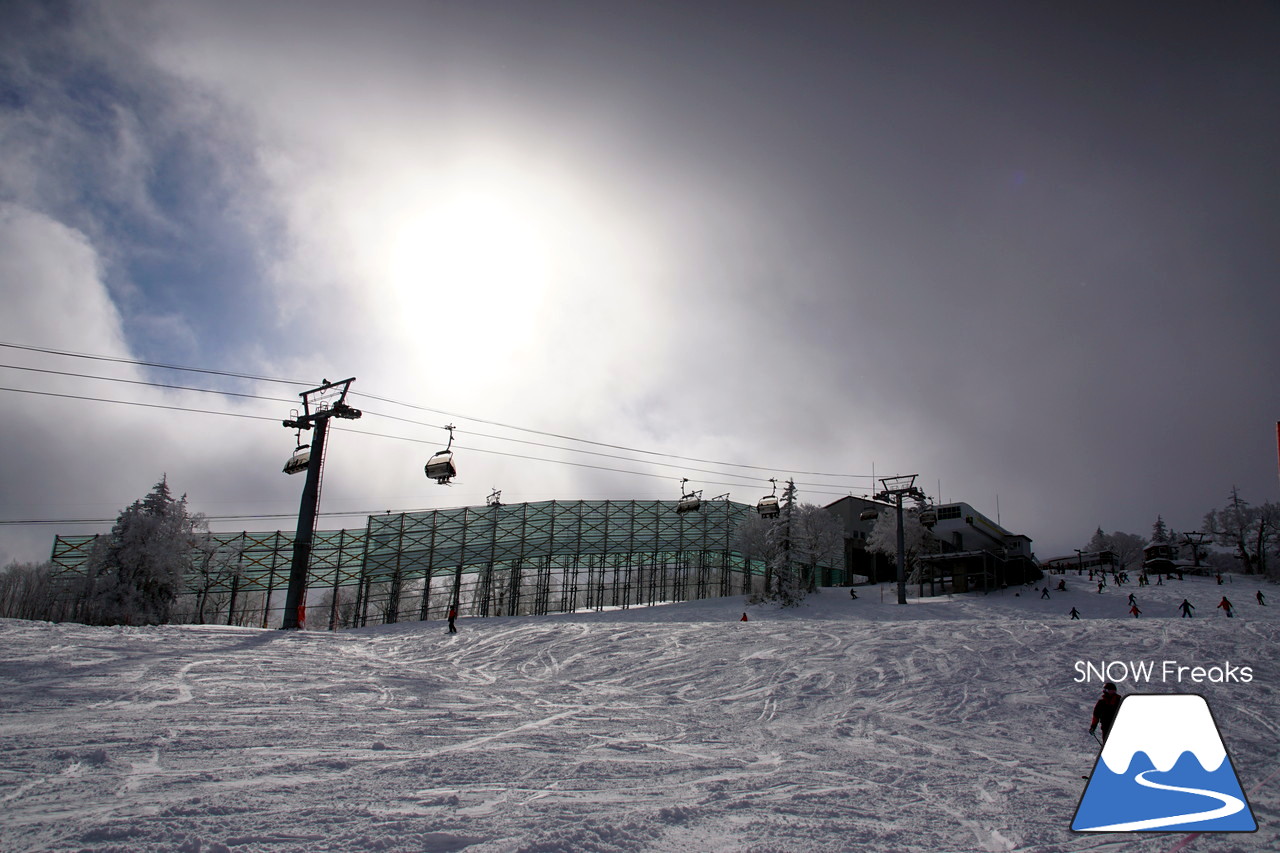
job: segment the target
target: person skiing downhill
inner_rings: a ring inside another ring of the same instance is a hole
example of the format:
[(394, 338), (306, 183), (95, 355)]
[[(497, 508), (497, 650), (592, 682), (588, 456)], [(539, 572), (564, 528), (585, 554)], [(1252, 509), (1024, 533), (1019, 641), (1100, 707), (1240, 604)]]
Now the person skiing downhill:
[(1130, 593), (1128, 597), (1128, 603), (1132, 606), (1136, 606), (1137, 602), (1134, 594)]
[(448, 613), (448, 633), (457, 633), (455, 622), (457, 615), (456, 607), (451, 607)]
[(1258, 590), (1256, 594), (1256, 598), (1259, 605), (1265, 606), (1266, 604), (1262, 591)]
[(1233, 606), (1229, 600), (1224, 596), (1217, 607), (1223, 609), (1228, 618), (1233, 617)]
[(1073, 620), (1077, 620), (1081, 617), (1078, 611), (1074, 606), (1070, 612), (1070, 618)]
[(1129, 612), (1136, 618), (1140, 617), (1141, 611), (1135, 603), (1130, 609)]
[(1192, 612), (1195, 608), (1188, 600), (1184, 598), (1183, 602), (1178, 606), (1182, 613), (1182, 618), (1193, 618), (1194, 614)]
[(1102, 728), (1102, 740), (1105, 744), (1115, 720), (1122, 698), (1118, 694), (1116, 686), (1113, 682), (1105, 682), (1103, 694), (1095, 704), (1089, 732), (1093, 734), (1100, 724)]

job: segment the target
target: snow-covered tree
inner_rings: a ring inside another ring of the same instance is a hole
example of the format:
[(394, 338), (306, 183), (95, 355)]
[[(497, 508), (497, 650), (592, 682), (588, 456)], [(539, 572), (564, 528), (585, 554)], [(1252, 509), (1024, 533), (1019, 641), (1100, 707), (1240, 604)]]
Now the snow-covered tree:
[(809, 591), (817, 588), (817, 566), (836, 562), (842, 558), (844, 543), (842, 526), (837, 518), (818, 505), (798, 503), (794, 483), (789, 482), (779, 501), (779, 516), (773, 519), (764, 519), (758, 516), (749, 517), (735, 531), (733, 547), (745, 556), (764, 561), (766, 565), (764, 599), (779, 601), (784, 606), (796, 606)]
[(1257, 507), (1240, 498), (1237, 487), (1232, 486), (1230, 498), (1222, 509), (1209, 511), (1204, 518), (1203, 530), (1212, 536), (1215, 544), (1231, 550), (1246, 574), (1267, 574), (1268, 552), (1280, 544), (1277, 540), (1280, 535), (1280, 506), (1269, 502)]
[(1172, 544), (1173, 538), (1169, 529), (1163, 520), (1162, 515), (1158, 515), (1157, 520), (1153, 525), (1150, 542), (1157, 544)]
[(53, 578), (53, 567), (51, 563), (21, 563), (14, 561), (0, 570), (0, 618), (43, 620), (56, 618), (55, 612), (61, 586)]
[(843, 525), (837, 517), (823, 507), (813, 504), (801, 504), (793, 511), (791, 543), (792, 558), (802, 567), (803, 581), (807, 591), (812, 592), (817, 588), (817, 569), (819, 565), (831, 565), (842, 562), (844, 547), (844, 536)]
[(1097, 553), (1111, 549), (1110, 537), (1103, 531), (1101, 527), (1098, 527), (1090, 540), (1083, 550), (1087, 553)]
[(1143, 558), (1143, 550), (1148, 543), (1144, 538), (1136, 534), (1116, 531), (1109, 535), (1110, 549), (1116, 554), (1117, 570), (1125, 571), (1132, 567), (1136, 568), (1141, 566)]
[(175, 500), (165, 479), (161, 479), (150, 493), (121, 512), (110, 534), (99, 539), (88, 559), (89, 582), (86, 590), (85, 621), (94, 624), (160, 624), (168, 621), (186, 575), (193, 565), (193, 552), (205, 529), (204, 518), (188, 514), (186, 496)]
[[(867, 548), (872, 551), (887, 554), (896, 564), (897, 552), (897, 510), (880, 512), (867, 538)], [(920, 520), (918, 513), (910, 510), (904, 510), (903, 515), (904, 549), (904, 564), (909, 571), (916, 561), (926, 550), (927, 532)]]
[(1099, 526), (1083, 550), (1087, 553), (1095, 553), (1103, 551), (1111, 551), (1116, 557), (1115, 570), (1122, 571), (1141, 565), (1143, 550), (1149, 541), (1138, 535), (1117, 531), (1107, 534)]
[[(774, 582), (773, 596), (785, 607), (798, 605), (806, 593), (799, 566), (794, 562), (792, 551), (793, 526), (797, 515), (797, 490), (793, 481), (789, 480), (780, 499), (780, 512), (769, 532), (769, 542), (771, 554), (769, 565)], [(766, 596), (770, 592), (766, 586)]]

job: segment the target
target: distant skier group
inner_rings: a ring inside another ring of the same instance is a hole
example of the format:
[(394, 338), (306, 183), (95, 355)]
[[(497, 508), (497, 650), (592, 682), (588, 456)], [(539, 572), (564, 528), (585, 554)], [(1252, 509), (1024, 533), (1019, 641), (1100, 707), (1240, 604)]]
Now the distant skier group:
[[(1214, 609), (1221, 609), (1227, 618), (1234, 618), (1236, 609), (1234, 604), (1224, 595)], [(1140, 609), (1135, 594), (1131, 593), (1127, 597), (1128, 611), (1134, 618), (1140, 617), (1144, 611)], [(1182, 618), (1194, 618), (1195, 607), (1185, 597), (1178, 607)], [(1100, 570), (1097, 574), (1098, 592), (1102, 593), (1106, 586), (1106, 574)], [(1068, 613), (1070, 620), (1080, 620), (1082, 613), (1074, 605)], [(1259, 589), (1254, 595), (1259, 606), (1266, 606), (1265, 594)], [(1114, 580), (1117, 586), (1128, 580), (1126, 573), (1115, 573)], [(1145, 573), (1139, 577), (1139, 586), (1151, 584)], [(1049, 598), (1049, 588), (1046, 584), (1042, 591), (1041, 598)], [(1057, 589), (1066, 592), (1065, 580), (1060, 580)], [(1089, 579), (1093, 579), (1095, 573), (1091, 570)], [(1163, 576), (1158, 576), (1158, 586)], [(1220, 574), (1218, 582), (1222, 583)]]

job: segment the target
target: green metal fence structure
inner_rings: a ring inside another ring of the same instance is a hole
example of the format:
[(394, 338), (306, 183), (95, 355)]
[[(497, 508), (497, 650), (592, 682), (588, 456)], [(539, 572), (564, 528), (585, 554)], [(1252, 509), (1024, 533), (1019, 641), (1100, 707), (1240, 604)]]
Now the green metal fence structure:
[[(735, 550), (735, 531), (755, 513), (755, 507), (725, 500), (703, 502), (700, 511), (676, 513), (676, 501), (585, 501), (580, 500), (469, 507), (369, 516), (365, 528), (316, 532), (309, 571), (307, 627), (327, 629), (442, 618), (455, 603), (460, 616), (507, 616), (621, 608), (747, 593), (762, 588), (764, 564)], [(212, 533), (193, 555), (195, 568), (187, 584), (186, 619), (268, 627), (278, 624), (292, 551), (292, 535), (279, 532)], [(52, 559), (61, 576), (84, 576), (94, 537), (56, 537)], [(826, 585), (843, 583), (844, 568), (821, 566), (818, 575)]]

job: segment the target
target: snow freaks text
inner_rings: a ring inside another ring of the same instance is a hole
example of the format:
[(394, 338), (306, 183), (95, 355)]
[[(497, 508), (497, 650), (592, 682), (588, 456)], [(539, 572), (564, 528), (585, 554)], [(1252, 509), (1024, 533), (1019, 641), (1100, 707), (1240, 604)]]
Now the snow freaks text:
[(1254, 677), (1252, 667), (1232, 664), (1228, 661), (1210, 666), (1194, 665), (1183, 665), (1176, 661), (1100, 661), (1096, 662), (1079, 660), (1075, 662), (1075, 683), (1089, 682), (1144, 683), (1158, 682), (1175, 684), (1192, 683), (1251, 683)]

